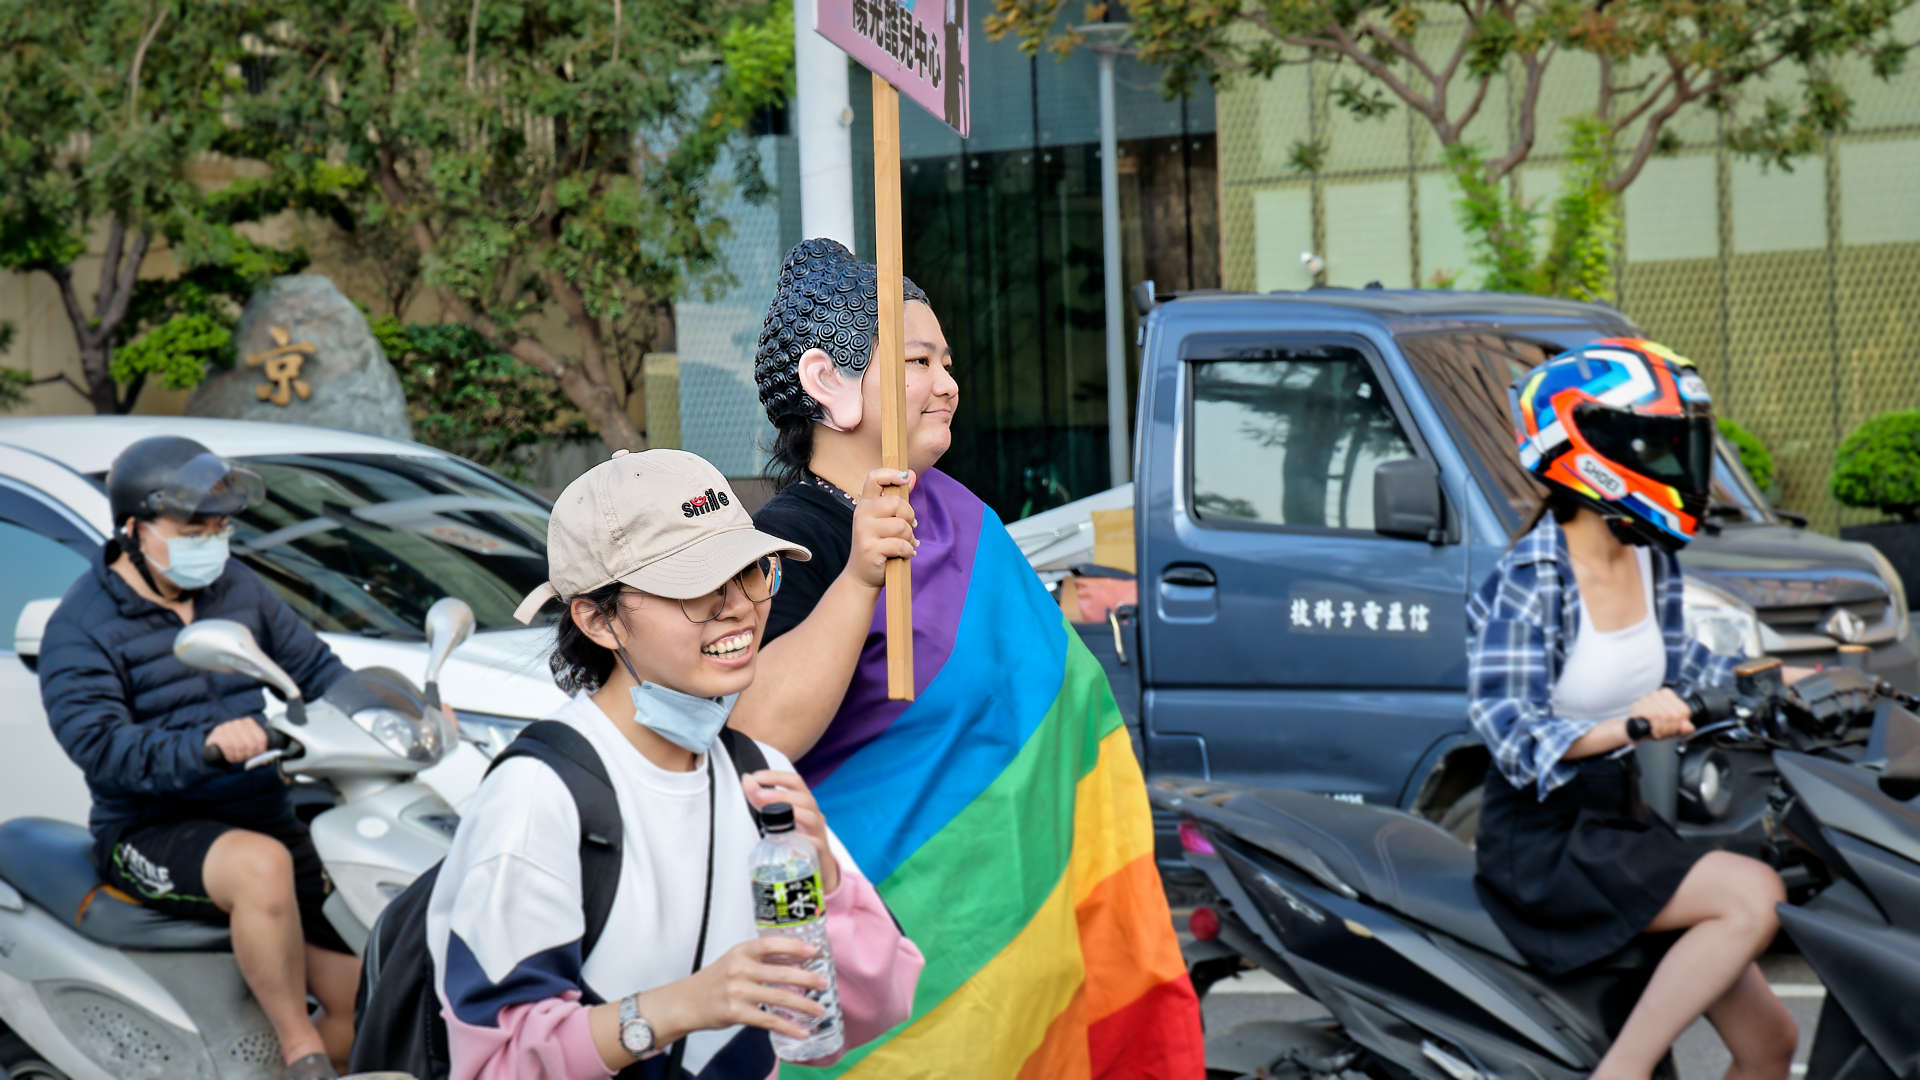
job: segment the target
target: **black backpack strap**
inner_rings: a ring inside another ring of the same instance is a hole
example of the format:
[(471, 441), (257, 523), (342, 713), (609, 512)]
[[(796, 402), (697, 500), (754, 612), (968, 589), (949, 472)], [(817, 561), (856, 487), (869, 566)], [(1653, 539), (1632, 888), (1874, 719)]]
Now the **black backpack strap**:
[[(769, 769), (769, 763), (758, 743), (744, 733), (730, 727), (722, 727), (720, 734), (721, 741), (736, 771), (742, 780), (743, 796), (745, 791), (745, 777), (750, 773)], [(752, 802), (748, 800), (749, 813), (757, 829), (762, 825), (760, 812)]]
[(488, 772), (512, 757), (531, 757), (542, 761), (562, 779), (576, 803), (581, 824), (580, 853), (584, 923), (581, 955), (583, 960), (591, 953), (606, 926), (619, 884), (623, 845), (623, 829), (615, 791), (605, 765), (587, 738), (565, 722), (546, 720), (530, 723), (489, 765)]

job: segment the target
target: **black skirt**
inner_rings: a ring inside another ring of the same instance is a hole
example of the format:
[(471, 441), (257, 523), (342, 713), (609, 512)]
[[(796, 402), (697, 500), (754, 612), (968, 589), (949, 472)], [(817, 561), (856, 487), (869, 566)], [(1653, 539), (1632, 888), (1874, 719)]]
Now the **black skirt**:
[(1534, 967), (1555, 976), (1593, 964), (1630, 945), (1670, 900), (1703, 851), (1681, 838), (1667, 822), (1649, 813), (1640, 799), (1632, 756), (1623, 759), (1589, 758), (1574, 762), (1576, 776), (1541, 800), (1532, 787), (1518, 791), (1494, 768), (1489, 768), (1477, 841), (1477, 889), (1483, 904), (1514, 946)]

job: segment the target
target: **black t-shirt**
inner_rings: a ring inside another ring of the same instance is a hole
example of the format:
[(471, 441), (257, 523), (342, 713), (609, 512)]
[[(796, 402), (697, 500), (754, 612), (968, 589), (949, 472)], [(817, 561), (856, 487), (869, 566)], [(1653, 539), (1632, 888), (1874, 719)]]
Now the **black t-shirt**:
[(773, 598), (764, 633), (764, 643), (773, 641), (808, 617), (850, 559), (854, 509), (843, 496), (804, 479), (780, 491), (754, 515), (755, 526), (764, 533), (805, 546), (813, 556), (808, 562), (783, 561), (781, 589)]

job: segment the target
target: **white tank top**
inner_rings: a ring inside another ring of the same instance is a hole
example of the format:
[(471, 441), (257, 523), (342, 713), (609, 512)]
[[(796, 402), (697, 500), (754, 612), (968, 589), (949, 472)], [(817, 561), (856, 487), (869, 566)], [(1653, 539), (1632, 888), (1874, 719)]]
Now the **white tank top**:
[(1646, 611), (1642, 619), (1628, 627), (1604, 632), (1596, 630), (1584, 601), (1579, 604), (1579, 628), (1551, 694), (1553, 714), (1566, 718), (1596, 722), (1626, 715), (1632, 703), (1657, 690), (1664, 684), (1666, 661), (1664, 640), (1653, 595), (1651, 560), (1648, 550), (1642, 546), (1635, 550)]

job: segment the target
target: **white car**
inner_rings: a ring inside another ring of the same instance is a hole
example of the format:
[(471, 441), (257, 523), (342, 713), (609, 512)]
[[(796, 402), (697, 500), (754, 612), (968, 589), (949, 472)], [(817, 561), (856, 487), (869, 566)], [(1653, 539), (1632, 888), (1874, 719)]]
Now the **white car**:
[(82, 776), (54, 739), (43, 711), (35, 667), (40, 636), (60, 597), (92, 561), (112, 529), (103, 478), (112, 460), (129, 444), (160, 433), (189, 437), (261, 474), (267, 495), (236, 519), (232, 550), (311, 624), (348, 667), (390, 667), (418, 684), (426, 666), (421, 620), (432, 602), (447, 595), (463, 598), (476, 612), (476, 634), (451, 657), (441, 678), (443, 699), (458, 715), (464, 735), (486, 748), (465, 745), (420, 777), (457, 808), (473, 792), (488, 759), (527, 722), (547, 714), (564, 701), (545, 664), (552, 629), (521, 627), (511, 616), (521, 598), (545, 579), (546, 502), (471, 462), (429, 447), (330, 429), (266, 423), (159, 417), (50, 417), (0, 419), (0, 721), (0, 820), (31, 814), (85, 823), (91, 801)]

